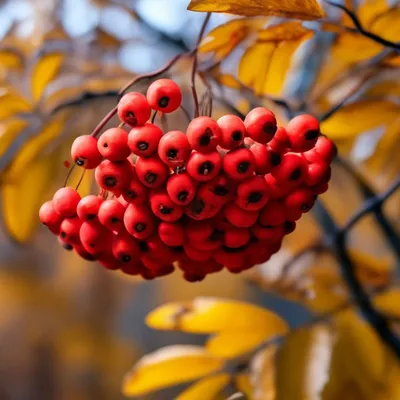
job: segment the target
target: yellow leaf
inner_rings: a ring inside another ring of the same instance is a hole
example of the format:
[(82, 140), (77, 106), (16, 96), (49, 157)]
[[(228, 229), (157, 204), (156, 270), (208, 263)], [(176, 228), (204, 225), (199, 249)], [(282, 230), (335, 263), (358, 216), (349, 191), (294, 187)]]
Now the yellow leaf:
[(362, 133), (379, 127), (388, 125), (399, 115), (400, 107), (393, 103), (388, 101), (368, 100), (363, 100), (344, 107), (337, 112), (330, 118), (321, 124), (321, 131), (333, 140), (344, 139), (350, 139)]
[(283, 335), (287, 332), (288, 328), (283, 329), (283, 326), (275, 327), (271, 326), (270, 329), (259, 330), (257, 326), (255, 325), (253, 330), (244, 331), (226, 332), (219, 333), (208, 340), (206, 344), (206, 349), (212, 354), (226, 358), (233, 358), (247, 353), (255, 349), (263, 343), (275, 337)]
[(260, 0), (191, 0), (188, 9), (192, 11), (209, 12), (217, 12), (228, 13), (247, 16), (276, 16), (309, 20), (319, 19), (325, 16), (325, 12), (321, 7), (316, 0), (270, 0), (266, 1)]
[(277, 315), (263, 308), (250, 304), (238, 301), (225, 299), (199, 297), (190, 302), (170, 303), (162, 306), (152, 311), (146, 318), (146, 322), (151, 328), (166, 330), (179, 330), (196, 333), (213, 333), (225, 331), (232, 331), (260, 329), (279, 331), (288, 329), (286, 323)]
[(374, 302), (375, 306), (383, 313), (387, 314), (392, 317), (400, 318), (400, 288), (394, 288), (376, 296), (375, 295)]
[(375, 19), (371, 24), (369, 29), (373, 32), (377, 34), (387, 40), (395, 42), (399, 41), (400, 33), (400, 27), (398, 23), (400, 16), (400, 8), (398, 7), (396, 8), (391, 8), (388, 12), (384, 13)]
[(221, 60), (231, 53), (231, 51), (252, 33), (254, 33), (264, 25), (266, 20), (263, 18), (242, 18), (229, 21), (226, 23), (218, 26), (210, 32), (209, 32), (207, 36), (202, 42), (198, 51), (201, 53), (214, 52), (216, 60)]
[(0, 123), (0, 157), (4, 154), (15, 139), (23, 130), (26, 126), (27, 128), (28, 122), (23, 120), (17, 119), (11, 119)]
[(248, 400), (252, 400), (253, 398), (253, 387), (250, 380), (250, 376), (246, 373), (240, 373), (242, 374), (237, 374), (235, 377), (235, 385), (240, 392), (244, 394), (246, 399)]
[(18, 113), (22, 113), (30, 111), (32, 107), (24, 98), (14, 91), (7, 89), (3, 89), (0, 93), (0, 120), (2, 120), (12, 116), (13, 115)]
[(217, 76), (217, 78), (218, 82), (224, 86), (231, 87), (229, 88), (235, 89), (239, 89), (241, 88), (241, 84), (233, 75), (229, 74), (221, 74)]
[(388, 0), (363, 0), (357, 10), (357, 15), (361, 22), (363, 26), (370, 28), (372, 27), (369, 25), (375, 21), (378, 18), (386, 11), (387, 11), (389, 7)]
[(313, 35), (313, 32), (308, 29), (303, 27), (301, 22), (295, 21), (289, 21), (291, 22), (286, 22), (269, 27), (259, 31), (258, 38), (259, 41), (278, 41), (297, 40), (305, 36), (310, 37)]
[(11, 69), (18, 69), (23, 67), (24, 61), (22, 54), (13, 49), (2, 49), (4, 50), (0, 50), (0, 68)]
[(365, 95), (372, 96), (381, 96), (381, 97), (394, 95), (392, 96), (395, 96), (400, 97), (400, 83), (396, 80), (384, 80), (374, 85), (370, 88), (368, 90)]
[(223, 367), (224, 361), (209, 354), (201, 347), (185, 345), (177, 345), (175, 346), (168, 346), (160, 349), (143, 357), (125, 377), (123, 383), (122, 390), (124, 395), (129, 396), (137, 396), (167, 387), (194, 380), (216, 372)]
[(31, 87), (33, 100), (36, 102), (40, 99), (48, 83), (52, 81), (57, 75), (60, 69), (64, 59), (64, 54), (60, 53), (48, 53), (39, 58), (33, 69), (32, 73), (31, 82)]
[(186, 390), (179, 395), (175, 400), (214, 400), (217, 395), (226, 387), (229, 382), (230, 378), (229, 374), (222, 374), (222, 373), (206, 377), (200, 380), (192, 385)]

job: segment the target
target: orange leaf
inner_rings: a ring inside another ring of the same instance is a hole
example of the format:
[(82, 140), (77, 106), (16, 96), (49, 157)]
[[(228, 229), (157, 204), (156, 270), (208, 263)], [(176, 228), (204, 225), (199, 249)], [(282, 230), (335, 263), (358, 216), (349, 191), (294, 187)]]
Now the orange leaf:
[(269, 27), (260, 31), (258, 37), (258, 41), (291, 41), (300, 39), (306, 36), (312, 36), (313, 32), (306, 28), (302, 26), (302, 23), (297, 21), (291, 21)]

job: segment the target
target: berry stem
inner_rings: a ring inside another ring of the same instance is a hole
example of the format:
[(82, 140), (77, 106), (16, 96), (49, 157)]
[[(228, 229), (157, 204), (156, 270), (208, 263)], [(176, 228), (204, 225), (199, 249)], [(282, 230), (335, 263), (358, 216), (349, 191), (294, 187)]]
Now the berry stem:
[(64, 186), (65, 188), (67, 184), (70, 177), (72, 173), (74, 168), (77, 164), (74, 163), (70, 169), (68, 173), (64, 182), (63, 188)]
[(93, 131), (92, 130), (91, 136), (96, 137), (107, 123), (117, 114), (117, 110), (118, 110), (117, 106), (116, 106), (103, 118)]
[(154, 124), (156, 116), (157, 116), (157, 110), (156, 110), (153, 115), (151, 120), (151, 124), (152, 122)]
[(194, 116), (196, 119), (199, 115), (199, 103), (196, 89), (195, 80), (197, 70), (198, 58), (197, 59), (198, 48), (201, 42), (207, 25), (211, 16), (211, 15), (210, 11), (206, 16), (203, 23), (197, 39), (196, 49), (193, 53), (193, 60), (191, 78), (191, 86), (194, 104)]

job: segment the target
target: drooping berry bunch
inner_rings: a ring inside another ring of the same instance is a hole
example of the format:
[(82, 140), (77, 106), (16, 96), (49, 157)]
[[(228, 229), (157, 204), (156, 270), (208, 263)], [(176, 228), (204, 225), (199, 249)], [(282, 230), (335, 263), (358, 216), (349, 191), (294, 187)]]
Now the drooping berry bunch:
[(182, 96), (179, 86), (171, 80), (161, 79), (151, 84), (146, 95), (132, 91), (122, 97), (118, 106), (118, 115), (123, 124), (119, 127), (108, 129), (99, 138), (89, 135), (77, 137), (72, 146), (71, 155), (74, 162), (85, 169), (95, 169), (95, 178), (101, 194), (81, 197), (75, 188), (65, 187), (58, 190), (51, 201), (46, 202), (40, 209), (40, 219), (58, 238), (65, 249), (74, 250), (86, 260), (97, 260), (103, 267), (150, 279), (171, 273), (177, 264), (188, 281), (202, 280), (207, 274), (219, 271), (224, 267), (235, 274), (267, 260), (280, 249), (283, 238), (295, 229), (297, 220), (312, 208), (317, 196), (327, 190), (330, 177), (330, 164), (335, 154), (335, 148), (332, 142), (320, 133), (318, 121), (310, 115), (301, 115), (291, 119), (286, 128), (278, 127), (274, 114), (266, 108), (260, 107), (251, 110), (243, 121), (235, 115), (225, 115), (216, 121), (208, 116), (195, 117), (189, 124), (185, 133), (177, 130), (164, 132), (155, 124), (149, 121), (152, 110), (159, 113), (170, 113), (180, 108)]

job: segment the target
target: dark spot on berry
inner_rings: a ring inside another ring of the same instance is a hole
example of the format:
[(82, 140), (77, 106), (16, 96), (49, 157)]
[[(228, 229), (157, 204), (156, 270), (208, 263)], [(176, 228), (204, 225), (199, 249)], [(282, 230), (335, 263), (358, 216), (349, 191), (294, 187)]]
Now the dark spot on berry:
[(199, 199), (194, 199), (190, 206), (191, 211), (195, 214), (201, 214), (205, 207), (205, 204), (203, 200)]
[(145, 176), (145, 179), (147, 183), (152, 184), (157, 180), (157, 176), (156, 174), (152, 172), (148, 172)]
[(221, 185), (217, 185), (214, 189), (213, 193), (218, 196), (224, 196), (228, 195), (230, 191), (225, 187)]
[(160, 205), (159, 208), (160, 213), (164, 215), (168, 215), (172, 213), (173, 212), (173, 208), (167, 207), (163, 205)]
[(220, 231), (216, 229), (214, 229), (212, 233), (209, 237), (208, 239), (211, 241), (216, 241), (221, 240), (223, 236), (223, 232)]
[(73, 246), (67, 243), (63, 243), (62, 246), (65, 250), (70, 251), (73, 249)]
[(291, 174), (289, 178), (293, 181), (299, 179), (301, 176), (302, 172), (300, 168), (296, 168)]
[(250, 166), (250, 163), (246, 161), (238, 164), (236, 169), (238, 173), (246, 173), (248, 170)]
[(135, 230), (135, 231), (139, 232), (143, 232), (146, 228), (146, 225), (142, 223), (137, 223), (134, 228)]
[(284, 229), (286, 234), (288, 234), (294, 231), (295, 227), (296, 227), (296, 223), (293, 221), (285, 221), (284, 224)]
[(140, 241), (139, 243), (139, 247), (142, 252), (147, 252), (149, 249), (148, 243), (144, 241)]
[(163, 96), (158, 102), (158, 106), (162, 108), (164, 108), (168, 106), (169, 102), (170, 99), (167, 96)]
[(137, 119), (135, 115), (132, 111), (128, 111), (125, 115), (130, 125), (137, 125)]
[(117, 179), (114, 177), (106, 177), (104, 180), (104, 182), (105, 186), (110, 187), (114, 187), (117, 183)]
[(63, 230), (60, 234), (61, 239), (62, 238), (66, 238), (67, 235), (66, 234)]
[(198, 167), (198, 173), (205, 176), (207, 175), (213, 170), (214, 166), (211, 162), (207, 161), (203, 163)]
[(89, 245), (92, 249), (93, 247), (94, 249), (95, 245), (94, 243), (90, 243)]
[(121, 221), (117, 218), (115, 217), (114, 217), (111, 218), (111, 223), (117, 223)]
[(173, 246), (171, 247), (170, 247), (172, 251), (177, 252), (175, 253), (180, 253), (184, 252), (184, 247), (182, 246)]
[(137, 198), (137, 194), (136, 192), (132, 190), (128, 190), (126, 193), (126, 195), (130, 198), (135, 199), (133, 198)]
[(125, 263), (127, 263), (131, 261), (131, 256), (129, 255), (124, 255), (121, 257), (121, 261)]
[(233, 141), (238, 141), (242, 140), (242, 138), (243, 136), (241, 131), (234, 131), (231, 136)]
[(248, 197), (248, 203), (255, 203), (259, 202), (262, 198), (263, 197), (262, 193), (258, 192), (251, 192), (249, 196)]
[(178, 150), (174, 148), (172, 148), (167, 151), (167, 158), (170, 160), (172, 160), (176, 158), (178, 154)]
[(222, 245), (223, 250), (229, 253), (237, 253), (243, 251), (247, 246), (245, 245), (240, 247), (234, 248), (229, 247), (224, 245), (223, 247)]
[(311, 207), (310, 206), (310, 205), (305, 203), (301, 205), (300, 210), (303, 212), (309, 211)]
[(208, 146), (210, 143), (211, 139), (213, 136), (213, 134), (210, 128), (207, 128), (203, 134), (200, 138), (199, 143), (200, 146)]
[(81, 255), (82, 258), (88, 261), (96, 261), (96, 257), (93, 255), (89, 253), (85, 253), (84, 255)]
[(188, 197), (189, 193), (186, 191), (182, 191), (178, 193), (177, 199), (182, 202), (186, 201)]
[(312, 140), (318, 137), (320, 132), (319, 130), (309, 130), (309, 132), (308, 130), (304, 136), (306, 140)]
[(84, 166), (85, 162), (82, 158), (78, 158), (77, 160), (76, 158), (75, 164), (79, 166)]
[(96, 214), (88, 214), (87, 216), (87, 220), (92, 220), (96, 218)]
[(274, 166), (276, 166), (280, 164), (281, 160), (281, 155), (279, 153), (271, 152), (270, 156), (271, 158), (271, 164)]
[(140, 151), (144, 151), (148, 149), (149, 146), (147, 142), (145, 142), (141, 141), (137, 143), (137, 147)]
[(262, 129), (265, 134), (270, 135), (274, 135), (276, 132), (277, 128), (276, 124), (270, 122), (266, 122), (263, 126), (263, 128)]
[(107, 148), (108, 147), (108, 143), (104, 143), (103, 146), (103, 147)]

